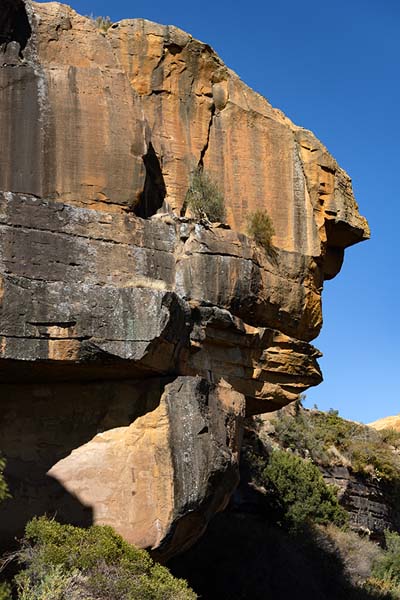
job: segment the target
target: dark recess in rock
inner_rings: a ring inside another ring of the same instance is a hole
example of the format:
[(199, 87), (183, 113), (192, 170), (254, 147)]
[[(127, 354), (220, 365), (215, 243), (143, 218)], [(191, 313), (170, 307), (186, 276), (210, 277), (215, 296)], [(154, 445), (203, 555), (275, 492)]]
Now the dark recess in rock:
[(162, 206), (166, 195), (166, 189), (159, 160), (155, 152), (153, 145), (150, 142), (147, 153), (143, 158), (143, 160), (146, 170), (146, 176), (144, 189), (134, 210), (135, 214), (142, 218), (148, 218), (155, 214)]
[(14, 41), (18, 43), (20, 47), (19, 54), (22, 59), (22, 53), (26, 46), (32, 33), (32, 31), (25, 8), (24, 3), (20, 0), (2, 0), (0, 14), (0, 45), (4, 51), (9, 43)]

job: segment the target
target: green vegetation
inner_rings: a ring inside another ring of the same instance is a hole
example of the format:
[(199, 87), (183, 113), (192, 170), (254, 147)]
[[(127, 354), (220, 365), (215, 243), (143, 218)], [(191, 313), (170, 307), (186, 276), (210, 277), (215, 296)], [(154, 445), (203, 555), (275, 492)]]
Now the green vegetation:
[(334, 489), (326, 484), (319, 470), (311, 461), (305, 460), (294, 454), (283, 450), (276, 449), (271, 452), (268, 462), (262, 466), (262, 462), (252, 463), (256, 470), (256, 482), (266, 490), (271, 505), (277, 516), (277, 523), (292, 531), (299, 531), (311, 523), (324, 524), (333, 523), (339, 526), (344, 525), (347, 519), (345, 511), (339, 504)]
[(336, 559), (339, 570), (350, 587), (346, 598), (362, 598), (400, 600), (400, 534), (393, 532), (385, 531), (385, 549), (381, 548), (376, 544), (342, 526), (345, 522), (344, 511), (339, 505), (333, 487), (327, 488), (317, 466), (330, 467), (336, 464), (343, 465), (358, 476), (379, 482), (395, 510), (400, 500), (400, 434), (393, 431), (377, 431), (367, 426), (342, 419), (334, 409), (326, 413), (315, 410), (305, 410), (298, 402), (293, 411), (281, 410), (271, 422), (272, 427), (266, 435), (259, 423), (255, 420), (245, 457), (250, 473), (250, 478), (265, 495), (268, 520), (287, 530), (293, 535), (306, 528), (314, 549)]
[[(0, 456), (0, 502), (4, 500), (9, 497), (8, 487), (5, 481), (3, 476), (5, 465), (5, 461)], [(9, 585), (4, 582), (0, 582), (0, 600), (7, 600), (11, 599), (11, 589)]]
[(192, 600), (197, 597), (188, 587), (185, 581), (174, 578), (165, 567), (153, 562), (147, 552), (136, 548), (126, 542), (109, 527), (93, 526), (87, 529), (83, 529), (69, 525), (62, 525), (53, 520), (43, 517), (35, 518), (27, 524), (24, 538), (19, 551), (14, 556), (23, 568), (15, 579), (18, 600)]
[(386, 548), (375, 561), (371, 576), (368, 581), (369, 587), (380, 592), (383, 598), (387, 598), (400, 599), (400, 535), (395, 532), (385, 531), (385, 544)]
[[(334, 464), (343, 464), (361, 477), (375, 479), (385, 486), (385, 492), (392, 490), (393, 507), (398, 502), (400, 485), (400, 435), (392, 431), (376, 431), (366, 426), (344, 420), (333, 409), (326, 413), (304, 410), (299, 402), (293, 409), (279, 411), (268, 427), (262, 427), (263, 420), (254, 419), (245, 436), (244, 469), (252, 489), (257, 491), (263, 517), (256, 522), (257, 529), (262, 528), (263, 518), (268, 528), (277, 527), (281, 534), (269, 533), (274, 543), (265, 547), (263, 561), (272, 561), (278, 552), (277, 564), (262, 585), (269, 591), (271, 577), (280, 569), (283, 578), (287, 563), (293, 564), (292, 576), (297, 580), (299, 598), (307, 597), (307, 586), (304, 582), (304, 572), (319, 568), (322, 580), (315, 580), (316, 589), (309, 596), (348, 600), (400, 600), (400, 537), (398, 533), (385, 531), (385, 548), (349, 529), (347, 512), (339, 504), (334, 487), (326, 485), (318, 466), (330, 467)], [(276, 589), (283, 589), (283, 597), (291, 597), (297, 586), (287, 590), (279, 582)], [(255, 581), (255, 595), (264, 589)], [(282, 556), (285, 552), (285, 567), (281, 567)], [(324, 579), (329, 578), (329, 586), (324, 587)], [(299, 551), (303, 556), (298, 559)], [(255, 555), (261, 551), (257, 548)]]
[(104, 17), (100, 16), (96, 17), (93, 16), (91, 17), (95, 24), (98, 29), (103, 32), (106, 32), (113, 24), (109, 16)]
[(12, 597), (11, 592), (11, 587), (8, 583), (2, 582), (4, 583), (0, 583), (0, 600), (11, 600)]
[(223, 222), (225, 218), (225, 205), (224, 198), (213, 179), (201, 168), (197, 168), (192, 175), (189, 187), (185, 197), (185, 205), (189, 208), (196, 218), (200, 219), (205, 217), (212, 222)]
[(272, 238), (275, 232), (271, 218), (266, 210), (259, 209), (249, 215), (247, 219), (247, 234), (256, 241), (256, 243), (262, 246), (266, 249), (270, 248), (272, 243)]
[(314, 410), (306, 411), (299, 406), (295, 414), (291, 415), (282, 411), (273, 422), (275, 430), (274, 436), (281, 447), (287, 448), (304, 457), (309, 457), (317, 464), (327, 466), (334, 464), (343, 464), (347, 466), (354, 472), (393, 484), (400, 481), (400, 434), (392, 431), (377, 431), (367, 426), (342, 419), (334, 409), (326, 413)]

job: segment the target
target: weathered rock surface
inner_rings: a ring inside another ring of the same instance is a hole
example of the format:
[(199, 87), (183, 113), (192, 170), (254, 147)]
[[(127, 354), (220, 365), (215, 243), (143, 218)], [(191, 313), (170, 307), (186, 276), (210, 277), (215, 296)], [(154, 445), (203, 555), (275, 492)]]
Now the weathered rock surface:
[[(0, 132), (6, 152), (0, 157), (0, 339), (1, 449), (8, 461), (8, 477), (14, 500), (1, 510), (0, 533), (4, 538), (19, 532), (28, 517), (46, 511), (77, 523), (102, 522), (112, 523), (129, 540), (156, 549), (166, 557), (189, 544), (202, 532), (212, 514), (223, 506), (236, 484), (241, 415), (269, 411), (290, 402), (311, 385), (319, 383), (318, 351), (308, 343), (319, 334), (322, 323), (321, 296), (323, 281), (339, 272), (345, 247), (368, 237), (368, 225), (358, 212), (349, 178), (311, 133), (296, 126), (227, 68), (209, 46), (174, 27), (165, 27), (141, 19), (123, 21), (102, 32), (67, 6), (6, 0), (0, 16)], [(217, 180), (226, 199), (229, 227), (185, 218), (184, 198), (192, 170), (200, 164)], [(247, 213), (257, 208), (267, 208), (276, 230), (273, 247), (267, 253), (241, 233)]]
[(397, 524), (388, 493), (379, 481), (353, 474), (344, 466), (334, 466), (321, 470), (326, 482), (335, 485), (338, 490), (339, 502), (349, 514), (349, 521), (351, 528), (362, 534), (370, 536), (375, 539), (383, 540), (385, 529), (393, 529)]

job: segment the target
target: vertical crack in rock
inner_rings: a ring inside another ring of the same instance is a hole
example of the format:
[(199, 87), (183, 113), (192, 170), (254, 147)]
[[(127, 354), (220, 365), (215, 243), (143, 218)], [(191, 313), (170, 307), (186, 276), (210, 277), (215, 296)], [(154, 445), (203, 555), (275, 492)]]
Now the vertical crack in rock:
[(204, 159), (209, 146), (210, 137), (211, 131), (212, 126), (215, 113), (215, 104), (213, 103), (210, 110), (211, 113), (209, 122), (208, 127), (206, 142), (201, 151), (200, 158), (198, 163), (198, 167), (203, 168), (204, 166)]
[(0, 13), (0, 47), (5, 54), (13, 53), (18, 55), (19, 58), (23, 58), (23, 52), (31, 36), (32, 31), (24, 4), (21, 0), (3, 0)]
[(166, 188), (159, 160), (150, 141), (147, 153), (143, 156), (143, 160), (146, 171), (146, 177), (143, 191), (140, 195), (139, 201), (134, 208), (134, 213), (141, 218), (148, 218), (156, 213), (162, 207), (166, 193)]

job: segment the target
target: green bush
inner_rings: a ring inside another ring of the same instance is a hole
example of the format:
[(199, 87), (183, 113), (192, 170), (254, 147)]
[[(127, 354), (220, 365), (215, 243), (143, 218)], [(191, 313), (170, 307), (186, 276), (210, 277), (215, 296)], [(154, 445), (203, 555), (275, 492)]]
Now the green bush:
[(127, 543), (108, 526), (93, 526), (87, 529), (83, 529), (69, 525), (63, 525), (44, 517), (33, 519), (26, 527), (25, 536), (16, 557), (23, 569), (15, 578), (19, 600), (192, 600), (197, 597), (188, 587), (185, 581), (174, 578), (167, 569), (153, 562), (148, 553)]
[(266, 249), (270, 248), (272, 243), (272, 238), (275, 232), (271, 218), (266, 210), (259, 209), (247, 216), (247, 232), (249, 236), (254, 239), (256, 243), (262, 246)]
[(10, 585), (7, 583), (2, 582), (1, 584), (0, 582), (0, 600), (12, 600), (11, 589)]
[(205, 217), (212, 222), (223, 222), (225, 218), (225, 205), (224, 198), (213, 179), (201, 168), (197, 168), (191, 178), (190, 184), (185, 197), (185, 206), (189, 207), (195, 217), (199, 219)]
[(385, 533), (385, 544), (386, 548), (383, 554), (376, 563), (373, 570), (373, 576), (378, 579), (385, 580), (389, 579), (398, 586), (400, 586), (400, 534), (386, 530)]
[(325, 524), (332, 523), (340, 526), (346, 523), (346, 514), (343, 508), (339, 506), (335, 491), (326, 484), (318, 468), (311, 462), (303, 459), (290, 452), (275, 449), (271, 454), (268, 463), (260, 473), (260, 482), (270, 494), (276, 495), (282, 509), (282, 524), (286, 525), (291, 530), (299, 530), (311, 522), (319, 524)]

